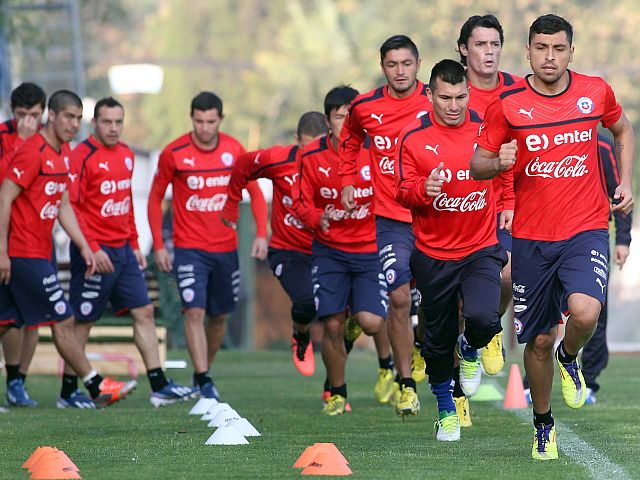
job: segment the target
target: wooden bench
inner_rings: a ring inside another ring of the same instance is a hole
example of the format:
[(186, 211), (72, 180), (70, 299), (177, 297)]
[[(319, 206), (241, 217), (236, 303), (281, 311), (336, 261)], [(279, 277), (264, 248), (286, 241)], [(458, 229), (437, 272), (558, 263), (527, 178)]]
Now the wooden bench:
[[(104, 374), (125, 375), (134, 376), (139, 372), (146, 372), (142, 358), (134, 342), (133, 337), (134, 332), (130, 315), (117, 316), (107, 311), (103, 316), (92, 328), (86, 351), (90, 361), (97, 370)], [(63, 362), (54, 345), (50, 327), (40, 327), (40, 340), (30, 367), (30, 373), (41, 374), (60, 374)], [(146, 269), (145, 276), (147, 281), (149, 296), (155, 308), (157, 325), (159, 317), (160, 291), (158, 283), (151, 269)], [(167, 339), (167, 328), (159, 324), (156, 328), (156, 335), (158, 339), (161, 365), (166, 361)], [(66, 295), (68, 293), (71, 274), (67, 263), (58, 264), (60, 283)]]

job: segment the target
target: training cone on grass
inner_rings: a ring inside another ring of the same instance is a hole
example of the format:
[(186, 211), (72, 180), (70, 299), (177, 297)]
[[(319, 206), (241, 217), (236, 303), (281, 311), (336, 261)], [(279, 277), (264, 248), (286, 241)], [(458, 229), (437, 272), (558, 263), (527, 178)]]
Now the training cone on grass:
[(223, 426), (218, 428), (209, 438), (205, 443), (205, 445), (240, 445), (249, 443), (244, 436), (237, 431), (234, 427), (230, 426)]
[(233, 419), (228, 422), (227, 426), (232, 426), (240, 433), (245, 437), (250, 436), (261, 436), (258, 430), (245, 418), (241, 418), (239, 419)]
[(209, 409), (218, 403), (217, 399), (211, 398), (200, 398), (192, 408), (189, 412), (189, 415), (201, 415), (206, 414)]
[(44, 480), (73, 479), (81, 479), (77, 466), (62, 452), (56, 452), (42, 457), (33, 467), (31, 471), (31, 480)]
[(42, 455), (49, 453), (54, 453), (58, 451), (56, 448), (48, 446), (41, 446), (43, 447), (38, 447), (24, 463), (21, 468), (30, 470), (35, 465)]
[(506, 409), (523, 409), (528, 407), (524, 392), (524, 389), (521, 374), (517, 364), (512, 364), (511, 367), (506, 391), (503, 406)]
[(200, 420), (207, 421), (211, 421), (220, 411), (227, 410), (232, 410), (232, 407), (227, 403), (217, 403), (210, 407), (205, 414), (204, 413)]
[(207, 427), (220, 427), (225, 426), (232, 420), (238, 420), (242, 417), (234, 410), (222, 410), (224, 411), (219, 411), (217, 415), (208, 423)]
[(352, 471), (346, 463), (342, 462), (340, 457), (344, 458), (341, 454), (337, 456), (334, 454), (322, 452), (317, 455), (314, 459), (313, 462), (303, 469), (301, 473), (303, 475), (314, 475), (337, 476), (342, 476), (351, 475)]

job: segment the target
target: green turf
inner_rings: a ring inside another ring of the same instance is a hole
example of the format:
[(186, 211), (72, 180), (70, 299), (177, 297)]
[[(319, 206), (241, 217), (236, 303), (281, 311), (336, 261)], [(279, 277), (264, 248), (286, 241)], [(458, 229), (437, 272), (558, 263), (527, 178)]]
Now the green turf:
[[(51, 445), (63, 450), (77, 464), (84, 479), (210, 479), (297, 478), (301, 474), (291, 466), (306, 447), (316, 442), (334, 442), (349, 461), (354, 478), (429, 479), (509, 479), (536, 478), (571, 479), (590, 478), (589, 471), (561, 451), (560, 460), (553, 462), (535, 462), (530, 459), (532, 429), (529, 416), (523, 417), (504, 411), (494, 402), (470, 402), (474, 426), (462, 431), (461, 442), (437, 443), (433, 433), (435, 406), (432, 395), (424, 385), (419, 386), (423, 410), (418, 417), (401, 421), (390, 407), (376, 404), (372, 393), (377, 367), (373, 354), (357, 351), (349, 358), (348, 371), (349, 399), (354, 412), (339, 417), (327, 418), (320, 415), (322, 374), (304, 378), (295, 373), (287, 352), (259, 352), (223, 351), (216, 361), (214, 372), (219, 389), (226, 400), (262, 433), (261, 437), (249, 439), (250, 445), (232, 446), (205, 446), (204, 442), (214, 431), (197, 417), (187, 415), (191, 403), (153, 409), (148, 402), (148, 384), (144, 377), (139, 378), (140, 388), (126, 401), (101, 411), (60, 411), (55, 408), (59, 380), (49, 377), (31, 376), (28, 380), (29, 392), (41, 405), (35, 410), (16, 410), (0, 416), (0, 479), (27, 478), (20, 467), (38, 445)], [(640, 407), (637, 400), (640, 389), (640, 357), (613, 357), (608, 368), (601, 378), (603, 389), (596, 405), (573, 411), (565, 407), (557, 395), (559, 387), (556, 383), (553, 405), (555, 417), (612, 462), (624, 468), (627, 478), (640, 478)], [(190, 373), (184, 370), (170, 372), (176, 380), (187, 383)], [(499, 386), (505, 388), (506, 375), (497, 379)], [(562, 429), (557, 436), (562, 447)]]

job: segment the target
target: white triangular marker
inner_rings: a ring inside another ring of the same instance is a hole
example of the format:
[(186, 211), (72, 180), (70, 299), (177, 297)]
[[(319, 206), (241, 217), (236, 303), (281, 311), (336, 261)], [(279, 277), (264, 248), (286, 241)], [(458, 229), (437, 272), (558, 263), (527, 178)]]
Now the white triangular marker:
[(227, 425), (230, 420), (237, 419), (241, 418), (237, 412), (228, 410), (224, 410), (219, 412), (208, 424), (207, 427), (219, 427)]
[(257, 429), (245, 418), (238, 419), (231, 419), (227, 424), (227, 426), (231, 426), (238, 430), (242, 435), (246, 437), (251, 436), (261, 436)]
[(213, 419), (220, 411), (227, 410), (232, 410), (231, 406), (227, 403), (218, 403), (209, 408), (209, 410), (200, 418), (205, 421), (209, 421)]
[(205, 445), (236, 445), (247, 444), (249, 443), (244, 436), (239, 433), (234, 427), (228, 426), (223, 427), (219, 427), (209, 438), (205, 443)]
[(206, 413), (209, 409), (218, 403), (217, 399), (209, 398), (200, 398), (192, 408), (189, 412), (189, 415), (202, 415)]

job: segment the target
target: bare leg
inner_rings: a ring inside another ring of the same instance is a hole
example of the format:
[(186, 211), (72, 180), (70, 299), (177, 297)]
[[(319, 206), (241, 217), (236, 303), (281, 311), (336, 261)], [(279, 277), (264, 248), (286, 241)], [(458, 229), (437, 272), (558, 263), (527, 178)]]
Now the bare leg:
[(52, 330), (54, 342), (58, 351), (68, 365), (81, 377), (87, 376), (92, 370), (91, 366), (86, 356), (82, 345), (76, 333), (76, 329), (74, 325), (76, 319), (72, 316), (64, 320), (53, 325)]
[(205, 310), (202, 308), (191, 308), (186, 310), (184, 314), (185, 320), (185, 335), (187, 346), (194, 368), (195, 372), (200, 373), (208, 371), (209, 364), (207, 360), (207, 339), (205, 335), (204, 321), (205, 319)]
[(391, 349), (387, 329), (383, 318), (368, 312), (356, 312), (356, 317), (365, 334), (373, 337), (379, 359), (385, 359), (391, 356)]
[(5, 362), (5, 364), (12, 365), (18, 365), (20, 361), (20, 353), (22, 348), (23, 334), (24, 328), (9, 328), (2, 339), (2, 345)]
[(154, 317), (153, 306), (150, 304), (142, 307), (132, 309), (131, 314), (133, 318), (134, 337), (134, 341), (137, 347), (140, 352), (146, 367), (148, 371), (161, 367), (160, 360), (158, 341), (156, 333), (156, 326)]
[(529, 383), (534, 412), (541, 414), (548, 412), (551, 409), (550, 402), (554, 371), (553, 356), (552, 357), (554, 343), (557, 333), (557, 328), (553, 328), (548, 334), (540, 334), (533, 340), (526, 344), (524, 352), (524, 361), (525, 369)]
[(322, 356), (327, 371), (327, 375), (329, 382), (332, 387), (341, 387), (345, 382), (345, 370), (347, 355), (344, 343), (345, 321), (345, 317), (344, 313), (340, 313), (323, 318)]
[[(92, 322), (74, 322), (74, 326), (76, 335), (81, 345), (83, 350), (86, 355), (86, 346), (90, 335), (90, 331), (94, 323)], [(69, 364), (65, 362), (64, 373), (70, 375), (76, 375), (76, 373)]]
[(409, 283), (401, 286), (389, 294), (390, 304), (387, 317), (387, 326), (390, 342), (393, 350), (396, 368), (401, 378), (411, 378), (411, 362), (413, 342), (413, 335), (412, 326), (410, 318), (411, 298)]
[(207, 353), (208, 366), (211, 365), (224, 340), (226, 325), (226, 320), (228, 315), (224, 314), (213, 317), (209, 317), (206, 329)]
[(576, 355), (592, 336), (597, 326), (597, 320), (600, 314), (601, 304), (597, 299), (581, 293), (574, 293), (569, 296), (568, 301), (569, 310), (571, 315), (565, 329), (565, 334), (563, 342), (565, 352), (570, 355)]

